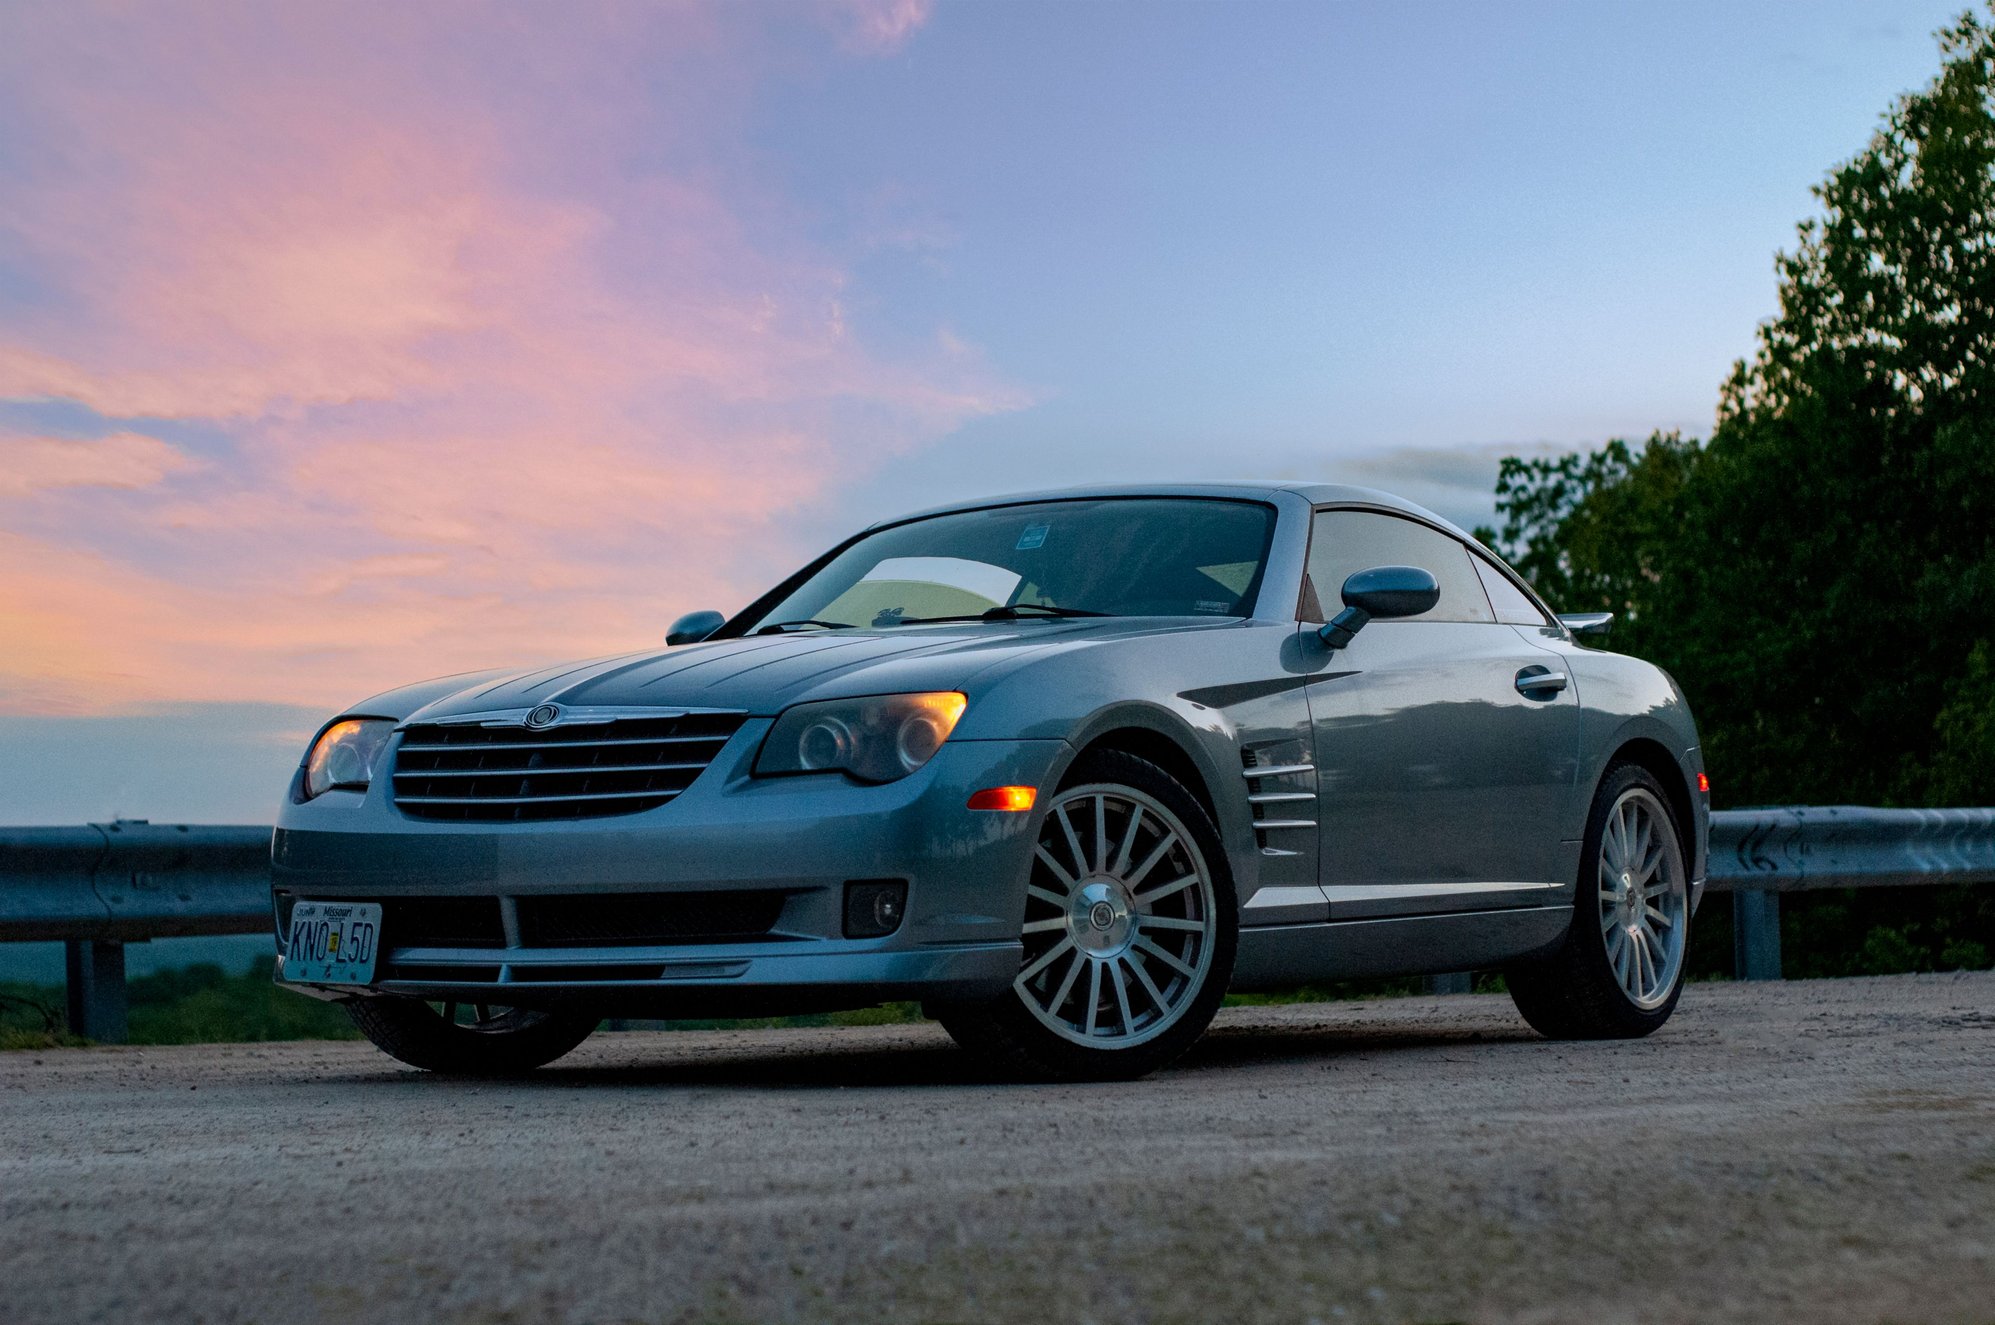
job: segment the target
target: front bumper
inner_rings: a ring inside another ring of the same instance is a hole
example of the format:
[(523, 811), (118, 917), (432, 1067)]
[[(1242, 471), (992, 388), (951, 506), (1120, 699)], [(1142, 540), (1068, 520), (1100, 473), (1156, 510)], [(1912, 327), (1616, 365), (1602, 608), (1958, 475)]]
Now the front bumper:
[[(863, 1007), (887, 1001), (963, 1001), (989, 997), (1005, 989), (1020, 969), (1022, 946), (1016, 942), (957, 946), (922, 951), (766, 952), (715, 950), (690, 959), (683, 949), (627, 948), (520, 953), (503, 964), (494, 964), (491, 949), (472, 954), (439, 949), (407, 950), (425, 964), (423, 978), (380, 978), (366, 986), (312, 985), (287, 982), (281, 954), (274, 974), (278, 984), (324, 999), (391, 996), (533, 1008), (588, 1007), (605, 1016), (641, 1016), (671, 1019), (789, 1015)], [(589, 965), (587, 978), (575, 978), (578, 960), (591, 957), (602, 959)], [(450, 965), (459, 966), (454, 978), (445, 978)]]
[[(970, 811), (965, 802), (979, 788), (1007, 785), (1048, 786), (1071, 752), (1063, 741), (951, 741), (919, 772), (898, 782), (866, 787), (836, 774), (754, 779), (749, 768), (770, 722), (746, 723), (687, 791), (656, 810), (601, 819), (472, 825), (411, 819), (394, 808), (385, 777), (364, 793), (336, 792), (283, 808), (273, 844), (273, 890), (279, 930), (295, 899), (368, 899), (384, 903), (384, 944), (372, 985), (312, 987), (278, 981), (320, 997), (412, 996), (515, 1006), (588, 1005), (608, 1015), (725, 1016), (820, 1010), (898, 999), (970, 999), (1002, 992), (1019, 969), (1024, 887), (1040, 814)], [(780, 910), (769, 930), (748, 941), (655, 942), (599, 934), (586, 944), (554, 945), (520, 932), (518, 898), (589, 898), (596, 907), (619, 894), (648, 895), (648, 906), (677, 896), (780, 892)], [(397, 899), (496, 899), (508, 923), (478, 945), (396, 941), (394, 916)], [(850, 880), (906, 880), (905, 919), (889, 936), (857, 939), (843, 937), (844, 887)]]

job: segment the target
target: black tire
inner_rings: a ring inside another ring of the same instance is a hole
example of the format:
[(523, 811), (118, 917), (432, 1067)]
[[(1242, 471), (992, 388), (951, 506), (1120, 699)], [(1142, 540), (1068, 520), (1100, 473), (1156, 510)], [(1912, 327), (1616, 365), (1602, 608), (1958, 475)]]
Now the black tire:
[[(1655, 776), (1636, 764), (1611, 766), (1597, 789), (1584, 836), (1572, 921), (1560, 946), (1546, 956), (1512, 965), (1504, 971), (1512, 999), (1529, 1024), (1546, 1037), (1560, 1040), (1636, 1038), (1650, 1034), (1667, 1022), (1681, 995), (1688, 946), (1687, 863), (1689, 857), (1684, 831), (1672, 802)], [(1606, 916), (1606, 890), (1612, 889), (1602, 848), (1610, 815), (1622, 804), (1636, 804), (1667, 828), (1667, 843), (1657, 836), (1664, 863), (1678, 871), (1672, 886), (1682, 894), (1673, 923), (1683, 928), (1672, 957), (1657, 974), (1657, 988), (1643, 1004), (1629, 991), (1610, 951), (1646, 946), (1624, 933), (1616, 944), (1617, 920)]]
[(347, 1000), (345, 1007), (354, 1025), (381, 1050), (410, 1066), (447, 1075), (508, 1076), (526, 1073), (568, 1054), (593, 1032), (601, 1019), (589, 1014), (499, 1008), (487, 1019), (472, 1027), (449, 1021), (428, 1003), (413, 998), (379, 997)]
[[(1092, 942), (1081, 895), (1089, 880), (1131, 877), (1123, 918), (1101, 932), (1111, 946), (1117, 933), (1127, 936), (1121, 954), (1093, 963), (1065, 931), (1054, 930), (1047, 939), (1072, 951), (1075, 974), (1086, 968), (1100, 996), (1087, 999), (1071, 977), (1045, 1012), (1035, 1012), (1018, 984), (990, 1001), (930, 1008), (954, 1039), (1008, 1076), (1042, 1080), (1131, 1080), (1145, 1075), (1178, 1058), (1207, 1028), (1230, 983), (1237, 941), (1238, 911), (1227, 858), (1213, 820), (1195, 796), (1160, 767), (1122, 751), (1101, 751), (1082, 756), (1048, 804), (1040, 829), (1042, 843), (1055, 829), (1055, 810), (1069, 797), (1104, 798), (1123, 807), (1117, 828), (1096, 840), (1092, 824), (1083, 830), (1098, 862), (1096, 870), (1077, 869), (1066, 893), (1075, 929)], [(1093, 1033), (1092, 1010), (1085, 1028), (1051, 1029), (1063, 1007), (1105, 1009), (1123, 1025), (1128, 1044), (1080, 1043), (1070, 1036)], [(1188, 897), (1167, 913), (1169, 902), (1148, 900), (1147, 893), (1165, 893), (1130, 862), (1157, 851), (1156, 872), (1192, 867), (1210, 887), (1184, 886)], [(1115, 862), (1104, 874), (1105, 841), (1137, 842), (1147, 817), (1152, 834), (1142, 852), (1114, 851)], [(1136, 947), (1144, 939), (1167, 947), (1195, 973), (1175, 976), (1151, 950)], [(1029, 980), (1036, 958), (1030, 937), (1021, 976)], [(1031, 878), (1045, 882), (1046, 865), (1036, 858)], [(1084, 868), (1089, 856), (1076, 840), (1071, 849)], [(1196, 939), (1185, 924), (1196, 913)], [(1163, 838), (1184, 831), (1174, 846)], [(1145, 929), (1165, 921), (1173, 928)]]

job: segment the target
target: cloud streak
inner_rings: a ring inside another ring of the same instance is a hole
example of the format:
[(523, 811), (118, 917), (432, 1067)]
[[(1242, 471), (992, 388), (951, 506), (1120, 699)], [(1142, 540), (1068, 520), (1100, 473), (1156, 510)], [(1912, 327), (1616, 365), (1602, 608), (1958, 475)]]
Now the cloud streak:
[[(934, 328), (928, 351), (884, 355), (855, 339), (842, 312), (851, 278), (841, 256), (798, 241), (783, 198), (738, 165), (757, 83), (777, 76), (776, 37), (750, 8), (497, 10), (476, 31), (405, 8), (16, 9), (0, 20), (1, 131), (23, 147), (0, 175), (0, 274), (28, 272), (40, 297), (0, 304), (0, 396), (23, 419), (57, 407), (96, 420), (94, 437), (19, 427), (0, 436), (0, 634), (28, 642), (0, 657), (0, 709), (97, 713), (157, 701), (346, 702), (398, 680), (503, 661), (614, 651), (657, 639), (672, 612), (735, 603), (800, 554), (782, 535), (783, 516), (882, 461), (1020, 399), (956, 337)], [(913, 40), (927, 5), (883, 0), (825, 6), (814, 59), (878, 59)]]
[(0, 499), (25, 497), (61, 488), (94, 487), (132, 490), (153, 487), (169, 476), (200, 468), (198, 463), (159, 438), (126, 432), (91, 440), (0, 434), (0, 451), (8, 461), (0, 471)]

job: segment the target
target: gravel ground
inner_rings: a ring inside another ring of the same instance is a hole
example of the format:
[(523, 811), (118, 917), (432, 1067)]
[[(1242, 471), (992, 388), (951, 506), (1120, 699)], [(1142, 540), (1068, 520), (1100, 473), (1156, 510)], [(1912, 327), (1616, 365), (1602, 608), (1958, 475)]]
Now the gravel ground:
[(1995, 973), (1691, 988), (1671, 1025), (1647, 1042), (1552, 1045), (1529, 1034), (1504, 997), (1468, 996), (1229, 1010), (1185, 1064), (1136, 1085), (1061, 1087), (993, 1085), (933, 1027), (603, 1035), (528, 1083), (459, 1083), (403, 1071), (361, 1044), (46, 1051), (0, 1055), (0, 1317), (12, 1325), (90, 1320), (335, 1321), (1017, 1320), (1048, 1321), (1995, 1321)]

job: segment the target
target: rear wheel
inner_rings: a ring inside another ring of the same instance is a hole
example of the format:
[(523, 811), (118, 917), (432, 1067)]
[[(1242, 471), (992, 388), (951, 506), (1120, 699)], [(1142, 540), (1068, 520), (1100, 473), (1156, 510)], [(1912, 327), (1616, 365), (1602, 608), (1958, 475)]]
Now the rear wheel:
[(593, 1015), (459, 1002), (430, 1003), (411, 998), (383, 997), (348, 1000), (345, 1006), (351, 1020), (379, 1049), (412, 1066), (449, 1075), (513, 1075), (531, 1071), (570, 1052), (592, 1033), (600, 1020)]
[(1647, 1035), (1667, 1021), (1680, 995), (1689, 931), (1688, 875), (1681, 831), (1661, 784), (1646, 770), (1632, 764), (1611, 768), (1597, 792), (1583, 845), (1582, 864), (1571, 926), (1560, 948), (1545, 958), (1513, 966), (1505, 974), (1514, 1001), (1528, 1022), (1546, 1036), (1559, 1039), (1628, 1038)]
[(1131, 1079), (1176, 1059), (1203, 1031), (1219, 1005), (1231, 975), (1237, 927), (1234, 893), (1216, 829), (1195, 797), (1160, 767), (1123, 752), (1088, 755), (1047, 808), (1027, 880), (1021, 969), (1007, 993), (986, 1003), (937, 1009), (945, 1028), (966, 1048), (991, 1056), (1017, 1074), (1056, 1079)]

